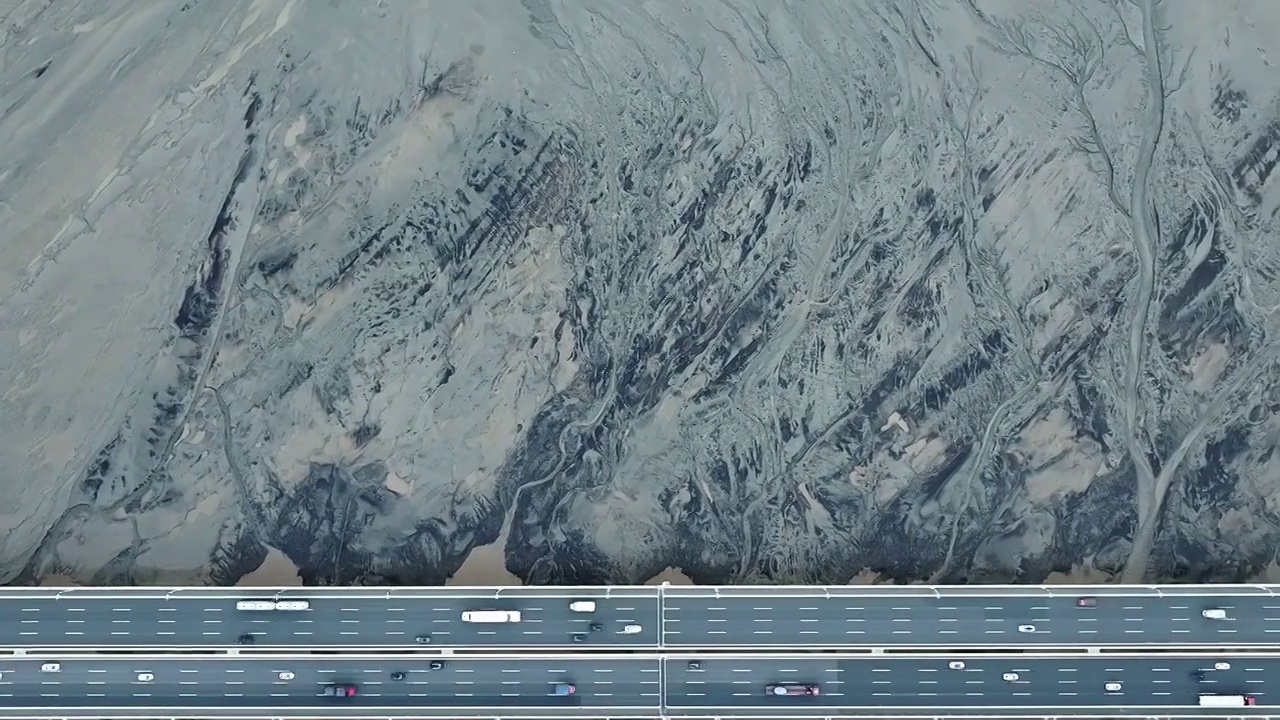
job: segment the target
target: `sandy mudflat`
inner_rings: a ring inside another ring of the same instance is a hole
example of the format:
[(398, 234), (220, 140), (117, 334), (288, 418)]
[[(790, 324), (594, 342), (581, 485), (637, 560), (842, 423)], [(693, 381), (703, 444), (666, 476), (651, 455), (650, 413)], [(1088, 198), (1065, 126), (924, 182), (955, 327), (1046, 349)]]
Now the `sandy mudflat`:
[(680, 568), (668, 567), (647, 581), (645, 585), (659, 585), (665, 582), (674, 585), (694, 585), (693, 581), (682, 572)]
[(520, 578), (507, 571), (504, 552), (507, 543), (508, 531), (506, 527), (498, 538), (491, 544), (473, 548), (460, 568), (447, 582), (447, 586), (489, 586), (512, 587), (524, 585)]
[(267, 557), (257, 569), (244, 576), (236, 585), (243, 587), (295, 587), (303, 584), (296, 567), (282, 552), (274, 548), (270, 548)]

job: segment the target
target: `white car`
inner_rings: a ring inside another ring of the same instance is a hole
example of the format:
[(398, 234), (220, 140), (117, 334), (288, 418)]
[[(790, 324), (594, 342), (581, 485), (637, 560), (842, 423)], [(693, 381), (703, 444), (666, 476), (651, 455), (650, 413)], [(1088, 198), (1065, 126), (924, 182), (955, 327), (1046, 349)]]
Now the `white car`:
[(596, 603), (593, 601), (575, 601), (570, 603), (569, 608), (571, 612), (591, 613), (596, 611)]
[(1018, 626), (1018, 631), (1022, 633), (1033, 633), (1037, 631), (1034, 625), (1028, 625), (1022, 625)]
[(1226, 611), (1221, 608), (1210, 608), (1202, 610), (1202, 618), (1220, 620), (1226, 619)]
[(1014, 672), (1007, 672), (1002, 675), (1002, 680), (1009, 682), (1014, 682), (1019, 680), (1019, 674)]
[(151, 673), (139, 673), (136, 679), (140, 682), (152, 682), (154, 679), (154, 675)]
[(280, 680), (291, 680), (295, 678), (295, 674), (289, 671), (279, 672), (278, 676)]
[(630, 635), (642, 633), (642, 626), (638, 624), (627, 624), (621, 629), (621, 634)]
[(1106, 682), (1104, 687), (1106, 692), (1120, 692), (1122, 688), (1121, 682)]
[(46, 672), (53, 673), (60, 672), (60, 664), (52, 662), (42, 664), (41, 668), (41, 672)]
[(949, 669), (956, 670), (962, 670), (966, 667), (964, 661), (951, 661), (948, 665)]
[(309, 610), (309, 601), (279, 601), (274, 604), (274, 608), (277, 610), (286, 611), (302, 611)]
[(1229, 670), (1231, 666), (1229, 662), (1215, 662), (1214, 667), (1215, 670)]

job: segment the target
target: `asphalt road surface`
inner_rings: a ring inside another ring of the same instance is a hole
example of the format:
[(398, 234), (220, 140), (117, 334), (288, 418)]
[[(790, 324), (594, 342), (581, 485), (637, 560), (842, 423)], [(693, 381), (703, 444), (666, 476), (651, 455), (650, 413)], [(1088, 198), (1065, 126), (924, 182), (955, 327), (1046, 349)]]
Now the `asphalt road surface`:
[[(703, 658), (701, 671), (691, 671), (686, 660), (667, 659), (665, 673), (668, 706), (676, 713), (697, 709), (754, 707), (777, 714), (831, 708), (937, 708), (965, 707), (978, 709), (1021, 708), (1111, 709), (1128, 707), (1163, 708), (1198, 706), (1198, 694), (1252, 694), (1264, 708), (1272, 697), (1265, 688), (1280, 671), (1280, 658), (1182, 658), (1166, 656), (1066, 658), (990, 657), (964, 658), (965, 669), (949, 669), (950, 658), (902, 658), (884, 659), (803, 656), (787, 658)], [(778, 682), (819, 683), (822, 694), (816, 697), (769, 697), (764, 685)], [(1107, 682), (1119, 682), (1122, 690), (1108, 693), (1105, 688)], [(1214, 670), (1214, 662), (1228, 662), (1230, 670)], [(1203, 683), (1191, 677), (1196, 671), (1206, 671)], [(1018, 674), (1017, 681), (1003, 679), (1010, 672)], [(1280, 705), (1280, 691), (1274, 697)]]
[[(1280, 644), (1280, 599), (1269, 596), (1185, 597), (1119, 597), (1098, 595), (1096, 607), (1077, 607), (1078, 596), (1032, 597), (778, 597), (666, 598), (664, 605), (664, 640), (667, 647), (743, 646), (789, 648), (801, 646), (883, 646), (1000, 645), (1006, 646), (1065, 645), (1227, 645)], [(1210, 620), (1201, 616), (1202, 609), (1225, 608), (1227, 620)]]
[[(429, 636), (431, 647), (618, 648), (754, 648), (932, 646), (1087, 646), (1152, 645), (1213, 647), (1280, 644), (1280, 600), (1268, 586), (1168, 587), (956, 587), (848, 588), (779, 587), (722, 588), (674, 587), (649, 587), (599, 588), (296, 588), (273, 591), (230, 589), (177, 589), (169, 592), (143, 589), (0, 589), (0, 648), (228, 647), (247, 634), (258, 648), (400, 648), (417, 645), (417, 636)], [(237, 599), (307, 599), (307, 611), (239, 611)], [(523, 622), (506, 624), (462, 623), (462, 611), (478, 609), (521, 610)], [(596, 613), (571, 613), (568, 604), (584, 598), (596, 601)], [(1225, 620), (1206, 620), (1200, 611), (1210, 607), (1226, 610)], [(1096, 597), (1096, 607), (1077, 607), (1081, 596)], [(640, 625), (641, 632), (627, 636), (620, 632), (628, 624)], [(604, 627), (590, 633), (592, 622)]]
[[(191, 707), (311, 707), (338, 703), (346, 707), (383, 707), (472, 708), (493, 707), (571, 708), (657, 708), (660, 690), (658, 659), (535, 658), (446, 660), (443, 669), (430, 670), (430, 659), (416, 657), (324, 659), (303, 656), (281, 659), (217, 658), (190, 659), (177, 657), (61, 660), (58, 672), (42, 671), (45, 660), (8, 658), (0, 661), (0, 707), (50, 706), (89, 708), (97, 706), (146, 708)], [(322, 697), (323, 687), (339, 682), (358, 685), (357, 697), (340, 699)], [(574, 683), (578, 691), (570, 697), (552, 696), (555, 683)], [(392, 672), (404, 672), (404, 680), (392, 680)]]
[[(56, 672), (42, 670), (45, 659), (11, 657), (0, 660), (0, 716), (103, 717), (161, 711), (168, 717), (196, 717), (203, 713), (309, 717), (364, 713), (463, 717), (574, 716), (645, 717), (739, 714), (769, 717), (930, 714), (1118, 715), (1265, 714), (1275, 710), (1267, 684), (1280, 675), (1280, 657), (1184, 657), (1157, 655), (1114, 657), (966, 656), (963, 669), (948, 667), (958, 656), (896, 658), (813, 656), (713, 657), (602, 656), (589, 658), (539, 656), (447, 659), (443, 668), (431, 671), (429, 658), (283, 656), (275, 658), (66, 658)], [(1255, 708), (1205, 709), (1196, 705), (1200, 694), (1253, 694), (1259, 701)], [(765, 693), (767, 683), (816, 683), (822, 688), (819, 697), (772, 697)], [(336, 699), (321, 696), (324, 686), (347, 682), (360, 687), (356, 698)], [(553, 685), (562, 682), (576, 684), (577, 692), (571, 697), (552, 697)], [(1107, 682), (1120, 682), (1119, 691), (1106, 691)], [(700, 671), (689, 668), (691, 659), (701, 663)], [(404, 672), (403, 680), (392, 680), (392, 672)], [(1221, 661), (1230, 667), (1213, 669)]]
[[(656, 595), (605, 594), (603, 589), (568, 595), (514, 589), (477, 597), (458, 597), (443, 592), (438, 596), (397, 597), (383, 594), (349, 597), (292, 593), (287, 597), (308, 599), (309, 611), (237, 611), (237, 599), (273, 599), (272, 594), (216, 595), (201, 593), (105, 596), (71, 593), (62, 595), (0, 596), (0, 647), (91, 647), (136, 646), (206, 647), (235, 645), (242, 635), (252, 635), (255, 646), (284, 647), (415, 647), (418, 635), (430, 636), (430, 647), (492, 646), (561, 647), (602, 645), (628, 647), (656, 647), (659, 609)], [(521, 610), (520, 623), (482, 624), (461, 622), (462, 611), (480, 609)], [(570, 612), (569, 602), (579, 599), (594, 599), (598, 610), (590, 614)], [(632, 635), (620, 634), (626, 624), (639, 624), (643, 631)], [(585, 634), (585, 643), (573, 643), (573, 634)], [(590, 632), (592, 622), (605, 626), (600, 632)]]

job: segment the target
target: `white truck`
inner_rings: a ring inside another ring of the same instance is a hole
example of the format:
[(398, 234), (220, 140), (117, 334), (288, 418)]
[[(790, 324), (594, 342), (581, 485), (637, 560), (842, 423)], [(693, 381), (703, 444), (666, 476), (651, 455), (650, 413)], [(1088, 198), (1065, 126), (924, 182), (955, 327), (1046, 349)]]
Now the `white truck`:
[(521, 621), (521, 613), (518, 611), (496, 610), (474, 610), (470, 611), (464, 611), (461, 616), (462, 621), (472, 623), (517, 623)]
[(1199, 697), (1199, 705), (1207, 707), (1242, 707), (1256, 705), (1256, 698), (1251, 695), (1221, 695), (1201, 694)]

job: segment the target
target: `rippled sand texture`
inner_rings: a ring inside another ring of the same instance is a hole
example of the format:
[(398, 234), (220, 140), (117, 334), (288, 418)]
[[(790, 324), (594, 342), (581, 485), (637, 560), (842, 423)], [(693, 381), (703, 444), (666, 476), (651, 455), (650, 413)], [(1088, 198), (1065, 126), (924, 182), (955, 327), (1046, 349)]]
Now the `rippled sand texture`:
[(1280, 543), (1278, 182), (1280, 5), (1275, 2), (935, 0), (313, 2), (306, 0), (10, 1), (0, 21), (0, 454), (0, 580), (23, 583), (235, 583), (280, 551), (264, 574), (312, 583), (445, 583), (476, 548), (491, 545), (464, 576), (528, 583), (643, 582), (673, 567), (695, 582), (1033, 581), (1060, 577), (1231, 580), (1268, 572)]

